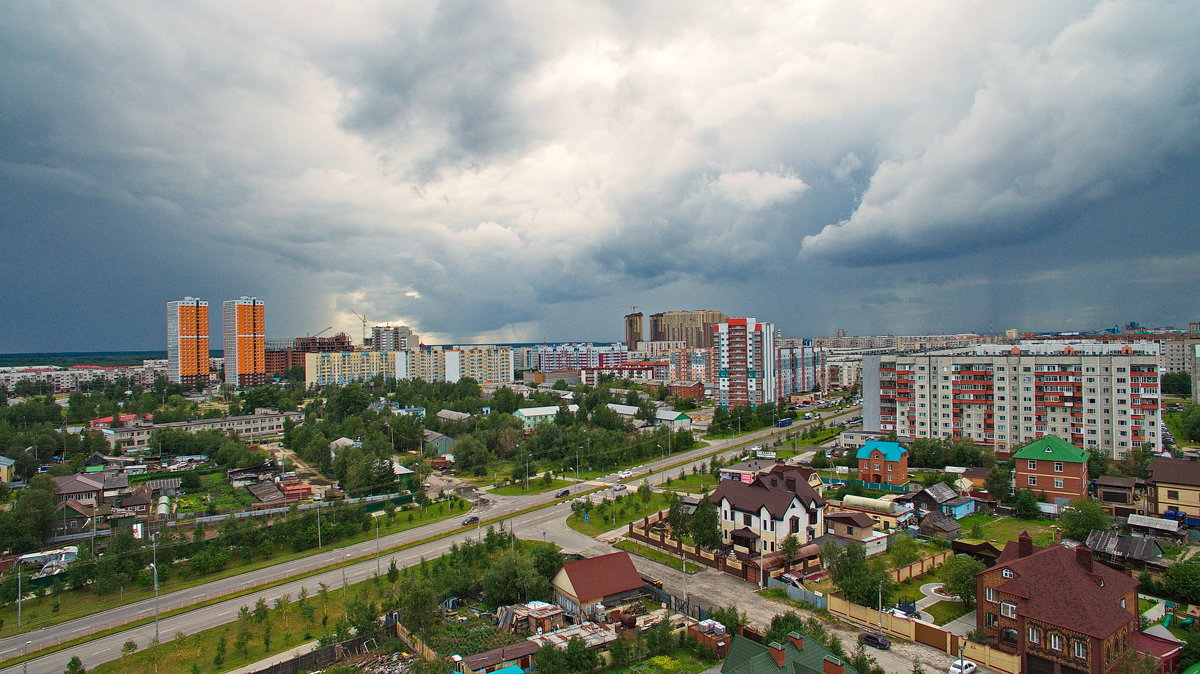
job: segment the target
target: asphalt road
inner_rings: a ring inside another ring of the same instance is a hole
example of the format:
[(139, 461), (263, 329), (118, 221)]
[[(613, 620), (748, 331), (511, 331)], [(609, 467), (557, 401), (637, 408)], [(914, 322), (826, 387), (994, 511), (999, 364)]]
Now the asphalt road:
[[(369, 578), (376, 570), (374, 539), (161, 596), (158, 601), (160, 614), (189, 606), (204, 600), (323, 568), (349, 558), (371, 557), (344, 569), (349, 583)], [(161, 643), (171, 640), (176, 631), (189, 634), (232, 621), (240, 605), (252, 606), (261, 597), (270, 602), (286, 593), (295, 596), (303, 585), (312, 593), (321, 581), (334, 588), (342, 583), (342, 570), (329, 571), (160, 620), (159, 631)], [(0, 660), (19, 656), (26, 641), (31, 641), (29, 652), (154, 615), (154, 599), (122, 606), (51, 627), (0, 639)], [(29, 672), (62, 672), (74, 654), (89, 668), (120, 656), (120, 646), (130, 639), (143, 648), (155, 635), (152, 623), (103, 637), (28, 661)], [(380, 565), (385, 569), (394, 556), (398, 566), (406, 566), (442, 554), (455, 542), (481, 535), (482, 527), (452, 535), (448, 533), (460, 527), (461, 518), (457, 517), (379, 538), (382, 549), (442, 533), (448, 536), (382, 558)], [(706, 447), (647, 463), (634, 471), (632, 483), (648, 477), (655, 485), (665, 479), (667, 472), (655, 472), (676, 462), (787, 431), (770, 428), (734, 438), (710, 442)], [(564, 520), (570, 505), (563, 503), (504, 521), (524, 538), (537, 538), (540, 531), (549, 531), (551, 522)], [(524, 497), (485, 496), (491, 503), (473, 508), (469, 513), (489, 520), (553, 500), (552, 492)], [(616, 475), (585, 482), (597, 485), (616, 483)], [(0, 670), (0, 674), (22, 671), (20, 665)], [(684, 469), (706, 462), (707, 458), (688, 463)], [(839, 418), (829, 415), (827, 422)], [(839, 416), (853, 415), (854, 410)]]

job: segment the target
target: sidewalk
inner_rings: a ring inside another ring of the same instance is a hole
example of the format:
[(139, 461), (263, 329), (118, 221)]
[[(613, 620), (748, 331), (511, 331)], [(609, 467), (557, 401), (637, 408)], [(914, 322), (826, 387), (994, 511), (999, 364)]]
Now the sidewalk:
[(319, 644), (318, 640), (302, 644), (296, 647), (269, 657), (254, 663), (249, 664), (229, 672), (226, 674), (251, 674), (266, 668), (272, 665), (292, 659), (298, 656), (316, 649)]

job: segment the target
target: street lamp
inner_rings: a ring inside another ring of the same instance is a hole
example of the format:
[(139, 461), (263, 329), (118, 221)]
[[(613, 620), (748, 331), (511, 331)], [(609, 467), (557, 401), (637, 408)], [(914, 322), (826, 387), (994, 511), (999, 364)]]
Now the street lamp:
[[(343, 582), (343, 611), (345, 615), (347, 604), (347, 587), (346, 568), (344, 563), (341, 569)], [(348, 561), (351, 556), (350, 552), (344, 555), (344, 561)]]
[(881, 634), (883, 630), (882, 622), (883, 620), (882, 603), (882, 591), (883, 585), (885, 581), (881, 579), (879, 583), (878, 590), (878, 598), (879, 620), (879, 630)]
[(380, 576), (380, 553), (379, 530), (379, 517), (375, 517), (376, 541), (376, 577)]
[(32, 643), (32, 641), (26, 641), (23, 647), (23, 670), (24, 674), (27, 674), (28, 671), (27, 666), (27, 658), (28, 648)]
[(155, 640), (156, 646), (159, 641), (160, 634), (159, 631), (159, 604), (158, 581), (158, 573), (156, 563), (152, 563), (151, 566), (153, 573), (153, 579), (155, 599)]

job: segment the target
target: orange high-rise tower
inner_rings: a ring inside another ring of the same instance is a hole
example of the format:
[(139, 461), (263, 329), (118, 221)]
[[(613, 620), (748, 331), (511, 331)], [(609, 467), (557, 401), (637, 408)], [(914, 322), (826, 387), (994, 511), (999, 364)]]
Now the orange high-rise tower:
[(226, 300), (223, 305), (223, 320), (225, 383), (235, 386), (257, 386), (267, 384), (267, 371), (265, 357), (265, 308), (263, 302), (254, 297), (244, 296), (238, 299)]
[(167, 302), (167, 337), (168, 377), (171, 382), (192, 386), (198, 384), (205, 385), (209, 383), (210, 362), (209, 343), (209, 306), (207, 301), (185, 296), (183, 300)]

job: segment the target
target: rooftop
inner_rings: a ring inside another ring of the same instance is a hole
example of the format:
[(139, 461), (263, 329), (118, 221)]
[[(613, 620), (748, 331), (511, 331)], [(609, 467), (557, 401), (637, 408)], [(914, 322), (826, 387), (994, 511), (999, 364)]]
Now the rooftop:
[(877, 440), (869, 440), (857, 451), (856, 458), (860, 459), (869, 458), (874, 450), (880, 451), (883, 455), (885, 460), (890, 461), (898, 461), (903, 455), (907, 453), (907, 449), (901, 446), (898, 442)]
[(1034, 460), (1048, 460), (1075, 463), (1086, 463), (1090, 457), (1090, 453), (1056, 436), (1051, 435), (1039, 439), (1027, 445), (1013, 455), (1013, 459)]

